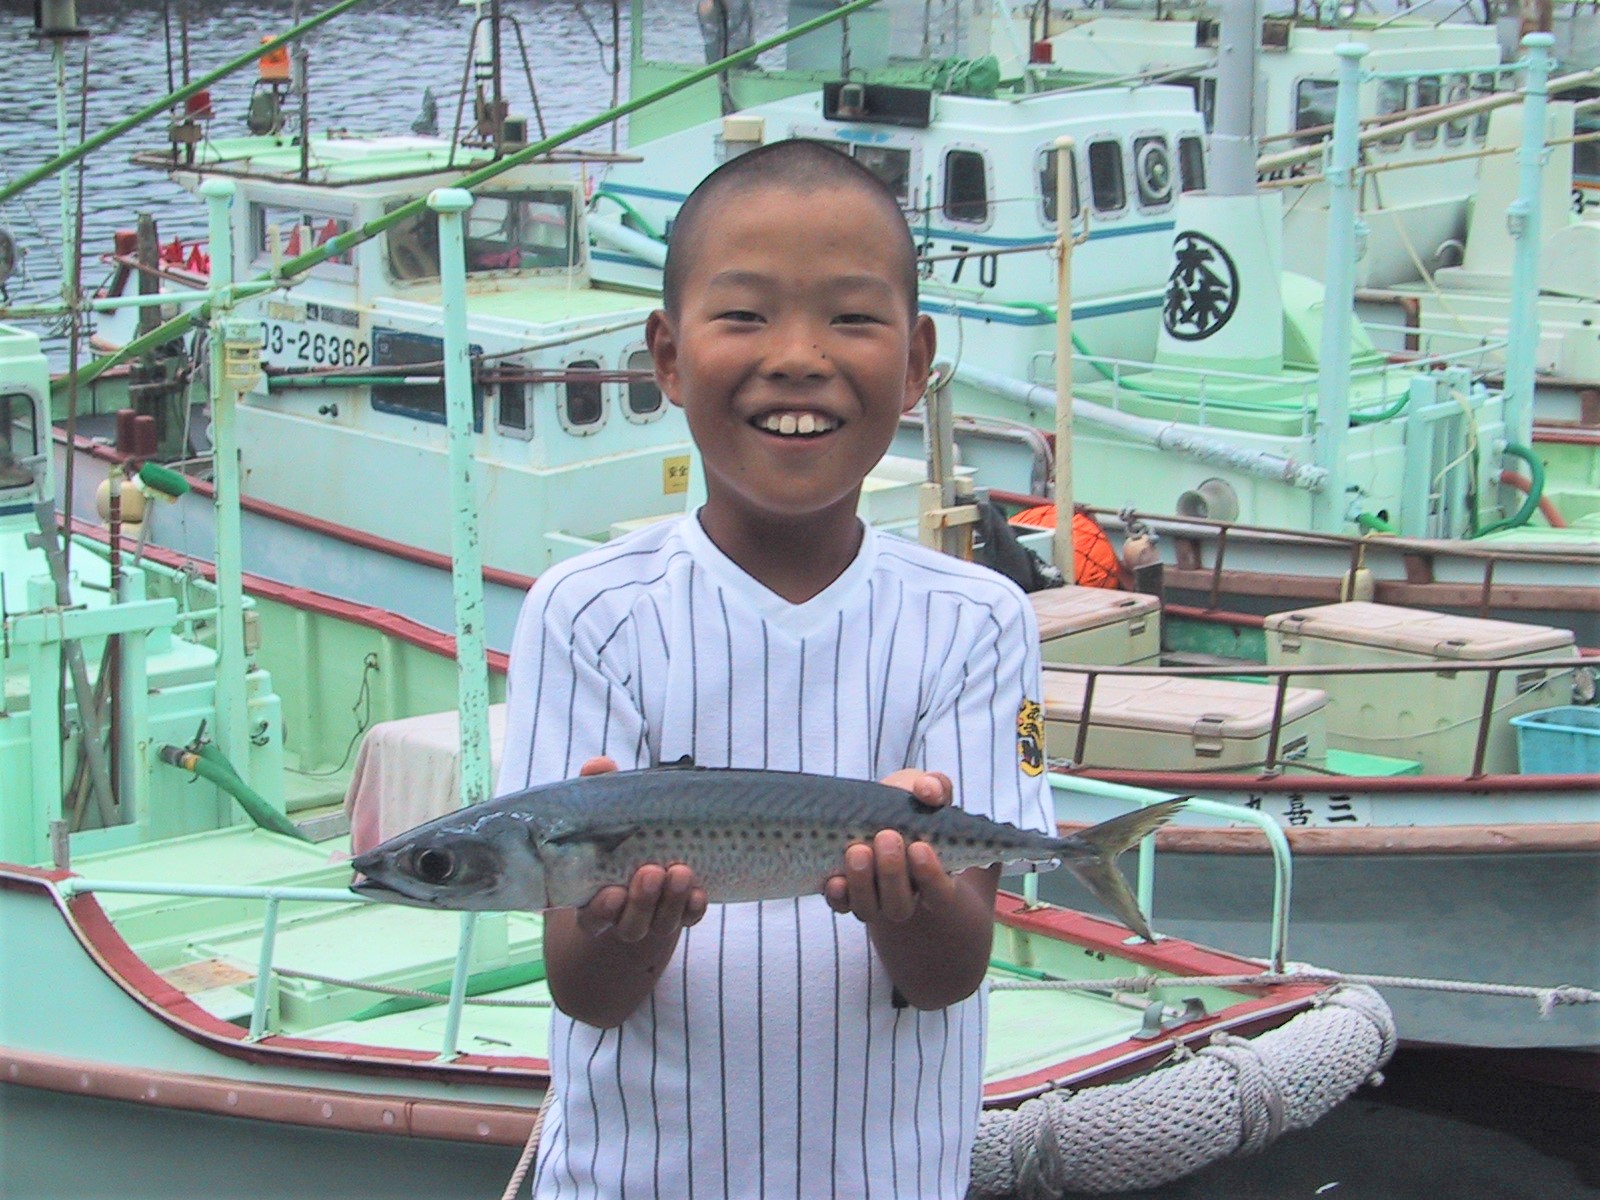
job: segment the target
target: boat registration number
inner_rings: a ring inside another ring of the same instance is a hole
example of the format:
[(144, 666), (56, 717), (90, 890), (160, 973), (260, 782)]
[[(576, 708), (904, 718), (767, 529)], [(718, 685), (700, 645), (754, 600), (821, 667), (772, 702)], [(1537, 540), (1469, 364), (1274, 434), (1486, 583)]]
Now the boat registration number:
[(294, 324), (272, 320), (260, 322), (264, 356), (271, 360), (330, 366), (358, 366), (367, 364), (371, 355), (371, 346), (365, 339), (332, 329), (319, 329), (303, 324)]

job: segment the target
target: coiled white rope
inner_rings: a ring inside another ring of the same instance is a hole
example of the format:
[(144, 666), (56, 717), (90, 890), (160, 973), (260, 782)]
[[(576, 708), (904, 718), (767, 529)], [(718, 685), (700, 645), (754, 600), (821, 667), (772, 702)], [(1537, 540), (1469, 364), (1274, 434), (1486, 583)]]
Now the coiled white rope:
[(1122, 1083), (1047, 1093), (1012, 1110), (988, 1110), (982, 1116), (974, 1152), (969, 1197), (1017, 1196), (1022, 1200), (1051, 1200), (1072, 1193), (1100, 1194), (1161, 1185), (1230, 1155), (1256, 1153), (1286, 1131), (1308, 1127), (1376, 1074), (1393, 1053), (1397, 1037), (1391, 1012), (1376, 991), (1364, 984), (1339, 987), (1286, 1025), (1249, 1040), (1221, 1034), (1195, 1055), (1179, 1049), (1172, 1064)]

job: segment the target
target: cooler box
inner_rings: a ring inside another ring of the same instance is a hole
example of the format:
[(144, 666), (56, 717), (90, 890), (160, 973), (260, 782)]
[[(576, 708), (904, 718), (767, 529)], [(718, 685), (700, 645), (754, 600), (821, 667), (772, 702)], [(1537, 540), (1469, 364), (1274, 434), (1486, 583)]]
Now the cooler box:
[(1044, 662), (1049, 663), (1103, 665), (1130, 665), (1156, 662), (1160, 651), (1160, 602), (1158, 596), (1114, 590), (1070, 585), (1058, 588), (1050, 588), (1029, 594), (1038, 623)]
[[(1096, 678), (1090, 713), (1090, 728), (1080, 766), (1158, 770), (1256, 770), (1265, 765), (1275, 703), (1275, 688), (1258, 684), (1194, 677), (1101, 675)], [(1277, 763), (1290, 766), (1301, 762), (1321, 765), (1326, 753), (1323, 693), (1310, 687), (1291, 687), (1286, 690)], [(1043, 688), (1046, 752), (1050, 758), (1074, 759), (1088, 676), (1079, 672), (1045, 669)]]
[[(1578, 658), (1573, 633), (1559, 628), (1465, 617), (1359, 601), (1301, 609), (1265, 617), (1268, 663), (1282, 666), (1489, 661), (1513, 664), (1522, 659)], [(1487, 680), (1485, 672), (1442, 669), (1438, 671), (1383, 675), (1295, 675), (1292, 682), (1320, 688), (1327, 693), (1327, 736), (1336, 747), (1419, 760), (1424, 774), (1464, 775), (1471, 770)], [(1498, 679), (1483, 770), (1487, 773), (1514, 773), (1518, 766), (1513, 716), (1571, 701), (1572, 671), (1558, 668), (1502, 671)]]

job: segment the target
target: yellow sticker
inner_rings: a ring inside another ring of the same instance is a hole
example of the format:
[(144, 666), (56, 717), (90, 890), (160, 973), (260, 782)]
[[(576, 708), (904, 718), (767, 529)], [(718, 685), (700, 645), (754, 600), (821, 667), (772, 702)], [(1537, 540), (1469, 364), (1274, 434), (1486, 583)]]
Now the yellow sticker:
[(689, 455), (667, 457), (663, 461), (663, 492), (668, 495), (685, 493), (688, 487), (690, 464)]
[(1024, 698), (1017, 713), (1017, 727), (1019, 762), (1022, 771), (1029, 776), (1038, 776), (1043, 772), (1045, 764), (1044, 749), (1044, 734), (1041, 705), (1036, 701)]

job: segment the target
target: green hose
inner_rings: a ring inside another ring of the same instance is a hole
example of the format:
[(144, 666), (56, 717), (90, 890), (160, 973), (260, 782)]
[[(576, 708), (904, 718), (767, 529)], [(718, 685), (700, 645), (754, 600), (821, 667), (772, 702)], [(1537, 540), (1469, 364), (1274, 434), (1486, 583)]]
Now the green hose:
[(638, 224), (640, 232), (659, 242), (665, 243), (666, 239), (636, 207), (620, 196), (602, 186), (595, 191), (595, 200), (605, 198), (620, 207), (626, 216), (631, 218)]
[(1529, 469), (1530, 486), (1522, 504), (1512, 516), (1478, 531), (1474, 536), (1480, 537), (1525, 525), (1537, 509), (1542, 498), (1546, 477), (1544, 465), (1528, 447), (1508, 442), (1502, 450), (1505, 455), (1521, 460)]
[(1356, 525), (1367, 533), (1397, 534), (1398, 530), (1391, 524), (1378, 515), (1367, 512), (1360, 512), (1356, 518)]
[(213, 745), (202, 746), (198, 752), (168, 745), (159, 750), (161, 760), (209, 781), (234, 798), (256, 825), (267, 830), (307, 842), (311, 840), (308, 836), (240, 778), (220, 750)]

